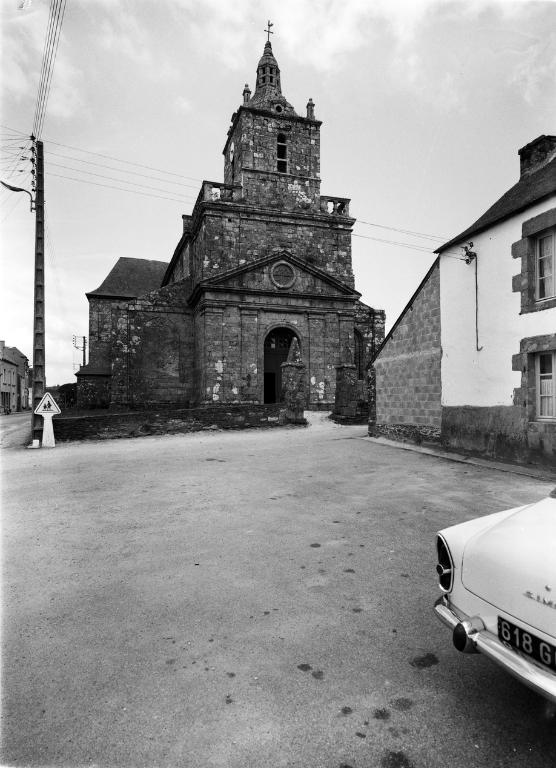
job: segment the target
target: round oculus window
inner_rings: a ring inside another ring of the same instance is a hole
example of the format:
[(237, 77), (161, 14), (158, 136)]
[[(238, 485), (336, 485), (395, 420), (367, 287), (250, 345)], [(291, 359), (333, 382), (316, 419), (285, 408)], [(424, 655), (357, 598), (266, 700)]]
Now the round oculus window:
[(294, 270), (290, 264), (283, 261), (281, 261), (274, 264), (271, 269), (271, 278), (273, 283), (279, 288), (289, 288), (294, 284), (296, 276)]

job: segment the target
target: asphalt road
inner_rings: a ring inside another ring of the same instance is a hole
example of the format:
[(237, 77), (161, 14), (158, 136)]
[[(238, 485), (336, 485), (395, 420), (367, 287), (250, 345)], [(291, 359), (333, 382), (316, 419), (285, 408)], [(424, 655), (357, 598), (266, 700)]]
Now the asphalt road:
[(13, 413), (9, 415), (0, 414), (0, 446), (2, 449), (19, 447), (31, 443), (31, 415), (30, 411)]
[(313, 414), (311, 428), (231, 432), (214, 432), (57, 446), (50, 450), (3, 449), (2, 764), (12, 766), (126, 766), (260, 768), (467, 768), (471, 766), (551, 768), (556, 764), (556, 713), (546, 702), (480, 656), (462, 656), (453, 649), (449, 632), (435, 618), (431, 609), (436, 596), (434, 533), (440, 527), (544, 497), (553, 483), (382, 446), (365, 439), (365, 427), (338, 427)]

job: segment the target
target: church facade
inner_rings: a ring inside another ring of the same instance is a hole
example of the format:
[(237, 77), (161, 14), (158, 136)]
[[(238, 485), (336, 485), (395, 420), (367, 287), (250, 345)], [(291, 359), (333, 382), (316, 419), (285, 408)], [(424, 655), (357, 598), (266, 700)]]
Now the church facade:
[(80, 406), (139, 407), (144, 404), (190, 405), (281, 402), (282, 394), (282, 367), (292, 342), (296, 338), (307, 373), (307, 408), (333, 408), (338, 364), (353, 364), (356, 378), (366, 381), (366, 363), (384, 338), (384, 312), (364, 305), (355, 289), (351, 253), (351, 237), (355, 219), (350, 216), (349, 199), (320, 194), (320, 121), (315, 118), (313, 100), (308, 101), (305, 116), (298, 115), (282, 94), (278, 65), (268, 41), (258, 65), (255, 93), (245, 86), (242, 103), (232, 117), (225, 144), (223, 182), (203, 182), (191, 215), (183, 215), (183, 233), (169, 263), (121, 258), (99, 288), (87, 294), (90, 311), (90, 362), (77, 373)]

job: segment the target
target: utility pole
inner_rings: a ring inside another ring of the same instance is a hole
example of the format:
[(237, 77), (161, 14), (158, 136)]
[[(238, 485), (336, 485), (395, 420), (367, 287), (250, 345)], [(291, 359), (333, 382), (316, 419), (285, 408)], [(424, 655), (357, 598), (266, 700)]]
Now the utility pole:
[(74, 348), (78, 349), (83, 351), (83, 362), (82, 364), (84, 368), (86, 364), (86, 357), (87, 337), (82, 335), (82, 346), (79, 346), (77, 342), (77, 337), (75, 334), (73, 337), (73, 344)]
[(32, 440), (42, 440), (42, 417), (34, 413), (45, 393), (46, 384), (45, 375), (45, 284), (44, 261), (44, 165), (43, 142), (32, 136), (34, 144), (32, 151), (34, 156), (36, 189), (35, 198), (35, 255), (34, 278), (34, 310), (33, 333), (33, 393), (32, 416)]

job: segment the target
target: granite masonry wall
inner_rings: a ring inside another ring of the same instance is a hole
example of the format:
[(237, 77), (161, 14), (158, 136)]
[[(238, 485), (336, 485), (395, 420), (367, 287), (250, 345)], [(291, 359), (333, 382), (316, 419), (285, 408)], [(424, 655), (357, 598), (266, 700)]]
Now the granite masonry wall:
[(61, 442), (66, 441), (95, 439), (99, 440), (129, 437), (138, 437), (155, 434), (165, 434), (195, 432), (203, 430), (257, 428), (266, 427), (275, 427), (287, 425), (284, 406), (273, 405), (245, 405), (191, 409), (153, 409), (148, 411), (138, 410), (118, 413), (113, 411), (83, 416), (55, 416), (54, 421), (55, 440)]
[(307, 367), (307, 408), (333, 408), (336, 374), (335, 368), (340, 358), (340, 350), (347, 344), (353, 346), (353, 316), (346, 311), (345, 315), (300, 307), (298, 312), (293, 301), (289, 312), (279, 306), (237, 306), (225, 302), (225, 306), (205, 306), (195, 316), (199, 378), (198, 383), (201, 401), (207, 403), (262, 402), (264, 385), (264, 340), (274, 328), (289, 328), (295, 333), (299, 342), (303, 361)]
[(351, 255), (351, 228), (354, 221), (347, 216), (322, 214), (296, 216), (279, 211), (280, 199), (276, 198), (276, 214), (271, 210), (260, 210), (227, 202), (206, 203), (202, 205), (203, 218), (187, 247), (174, 266), (170, 282), (189, 268), (182, 262), (188, 259), (191, 263), (192, 277), (195, 283), (231, 269), (237, 268), (275, 252), (285, 250), (330, 274), (353, 288), (354, 284)]
[(126, 307), (131, 298), (117, 298), (92, 296), (88, 298), (89, 304), (89, 354), (88, 365), (95, 369), (100, 368), (110, 369), (111, 351), (112, 312)]
[(299, 116), (271, 115), (266, 111), (240, 108), (238, 115), (238, 120), (234, 123), (227, 146), (233, 140), (235, 148), (233, 166), (227, 154), (224, 170), (224, 177), (227, 183), (237, 183), (241, 178), (241, 174), (250, 170), (262, 172), (276, 171), (278, 158), (277, 138), (280, 133), (285, 139), (287, 167), (288, 173), (310, 178), (317, 186), (316, 190), (318, 195), (318, 188), (320, 168), (320, 121), (303, 118)]
[(374, 363), (376, 379), (376, 420), (369, 423), (370, 434), (390, 436), (396, 439), (429, 440), (439, 438), (442, 417), (441, 400), (440, 284), (438, 264), (436, 265), (386, 342)]
[(135, 407), (153, 403), (166, 403), (188, 405), (192, 398), (191, 360), (193, 356), (192, 314), (188, 308), (182, 284), (176, 283), (130, 302), (126, 308), (112, 311), (111, 343), (112, 355), (111, 407), (128, 406)]

